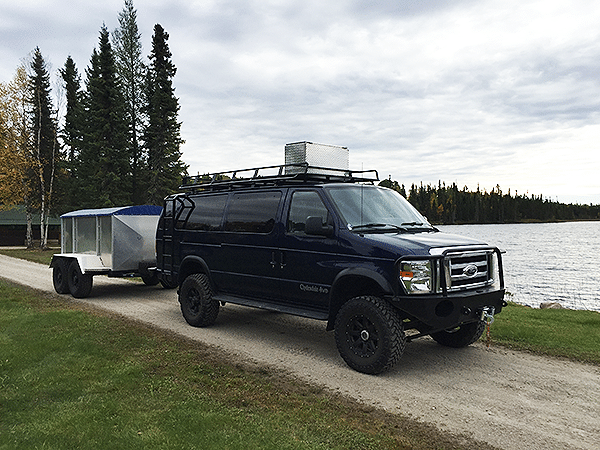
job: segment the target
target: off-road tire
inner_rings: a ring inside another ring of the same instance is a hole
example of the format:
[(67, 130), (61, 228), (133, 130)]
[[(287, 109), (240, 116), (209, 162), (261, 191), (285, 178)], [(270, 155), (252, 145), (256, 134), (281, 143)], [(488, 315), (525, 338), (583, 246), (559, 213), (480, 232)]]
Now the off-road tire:
[(479, 340), (485, 330), (486, 323), (482, 321), (467, 323), (454, 328), (431, 334), (431, 337), (440, 344), (448, 347), (459, 348), (467, 346)]
[(404, 352), (406, 341), (402, 323), (396, 311), (388, 303), (377, 297), (365, 296), (351, 299), (342, 306), (337, 315), (335, 323), (335, 338), (337, 347), (341, 356), (350, 367), (359, 372), (370, 374), (377, 374), (389, 369), (396, 364)]
[(179, 291), (179, 300), (183, 316), (188, 324), (197, 327), (206, 327), (212, 325), (216, 320), (219, 310), (219, 302), (213, 299), (209, 279), (205, 274), (196, 273), (188, 276), (183, 282)]
[(83, 298), (88, 297), (92, 289), (92, 275), (82, 273), (77, 261), (73, 260), (69, 265), (68, 270), (68, 281), (69, 291), (74, 298)]
[(57, 259), (54, 264), (53, 271), (53, 284), (55, 291), (59, 294), (67, 294), (71, 291), (69, 290), (68, 277), (68, 261), (61, 259)]

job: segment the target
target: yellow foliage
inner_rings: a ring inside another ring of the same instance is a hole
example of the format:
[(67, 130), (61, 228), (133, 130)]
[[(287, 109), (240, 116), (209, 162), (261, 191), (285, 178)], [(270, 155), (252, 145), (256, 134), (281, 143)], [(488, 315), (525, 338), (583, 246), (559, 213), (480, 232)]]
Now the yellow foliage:
[(29, 150), (29, 143), (30, 139), (27, 124), (27, 113), (26, 109), (27, 99), (27, 77), (24, 66), (20, 66), (17, 70), (14, 79), (9, 83), (0, 83), (0, 205), (8, 206), (23, 203), (27, 193), (26, 172), (32, 165), (31, 154)]

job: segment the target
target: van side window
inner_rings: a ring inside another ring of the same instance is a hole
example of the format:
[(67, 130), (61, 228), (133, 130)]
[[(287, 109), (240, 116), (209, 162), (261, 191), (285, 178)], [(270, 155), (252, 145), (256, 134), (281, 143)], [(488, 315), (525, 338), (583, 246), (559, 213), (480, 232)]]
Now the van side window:
[(231, 199), (225, 222), (225, 231), (238, 232), (263, 233), (266, 234), (273, 230), (281, 197), (281, 192), (260, 192), (258, 193), (252, 193), (234, 194)]
[(195, 206), (189, 218), (185, 224), (185, 229), (205, 231), (216, 231), (220, 229), (224, 210), (227, 198), (227, 195), (214, 195), (212, 196), (204, 196), (192, 198)]
[(288, 233), (299, 234), (304, 234), (306, 222), (306, 219), (311, 216), (320, 216), (323, 220), (323, 224), (327, 223), (328, 217), (328, 211), (324, 205), (317, 192), (313, 191), (297, 191), (293, 193), (286, 228)]

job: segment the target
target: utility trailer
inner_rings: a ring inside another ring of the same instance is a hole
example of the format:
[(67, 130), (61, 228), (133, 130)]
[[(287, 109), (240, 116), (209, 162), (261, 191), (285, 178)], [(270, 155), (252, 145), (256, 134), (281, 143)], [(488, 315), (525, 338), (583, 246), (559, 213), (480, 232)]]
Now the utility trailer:
[(160, 206), (143, 205), (72, 211), (61, 216), (61, 253), (53, 256), (50, 266), (53, 270), (53, 284), (57, 293), (64, 294), (69, 293), (77, 298), (85, 298), (90, 294), (92, 287), (92, 276), (97, 275), (107, 275), (111, 277), (140, 276), (146, 285), (156, 285), (159, 281), (156, 266), (155, 237), (158, 220), (162, 210)]

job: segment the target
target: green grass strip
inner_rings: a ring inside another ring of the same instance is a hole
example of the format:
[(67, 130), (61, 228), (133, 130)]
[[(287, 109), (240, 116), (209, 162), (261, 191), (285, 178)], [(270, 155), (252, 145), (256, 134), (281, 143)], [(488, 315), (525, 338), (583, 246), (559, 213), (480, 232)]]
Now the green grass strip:
[[(540, 354), (563, 357), (587, 363), (600, 364), (600, 313), (592, 311), (561, 309), (536, 309), (512, 303), (496, 316), (491, 328), (492, 342), (520, 350), (526, 350)], [(486, 338), (485, 334), (482, 339)]]

